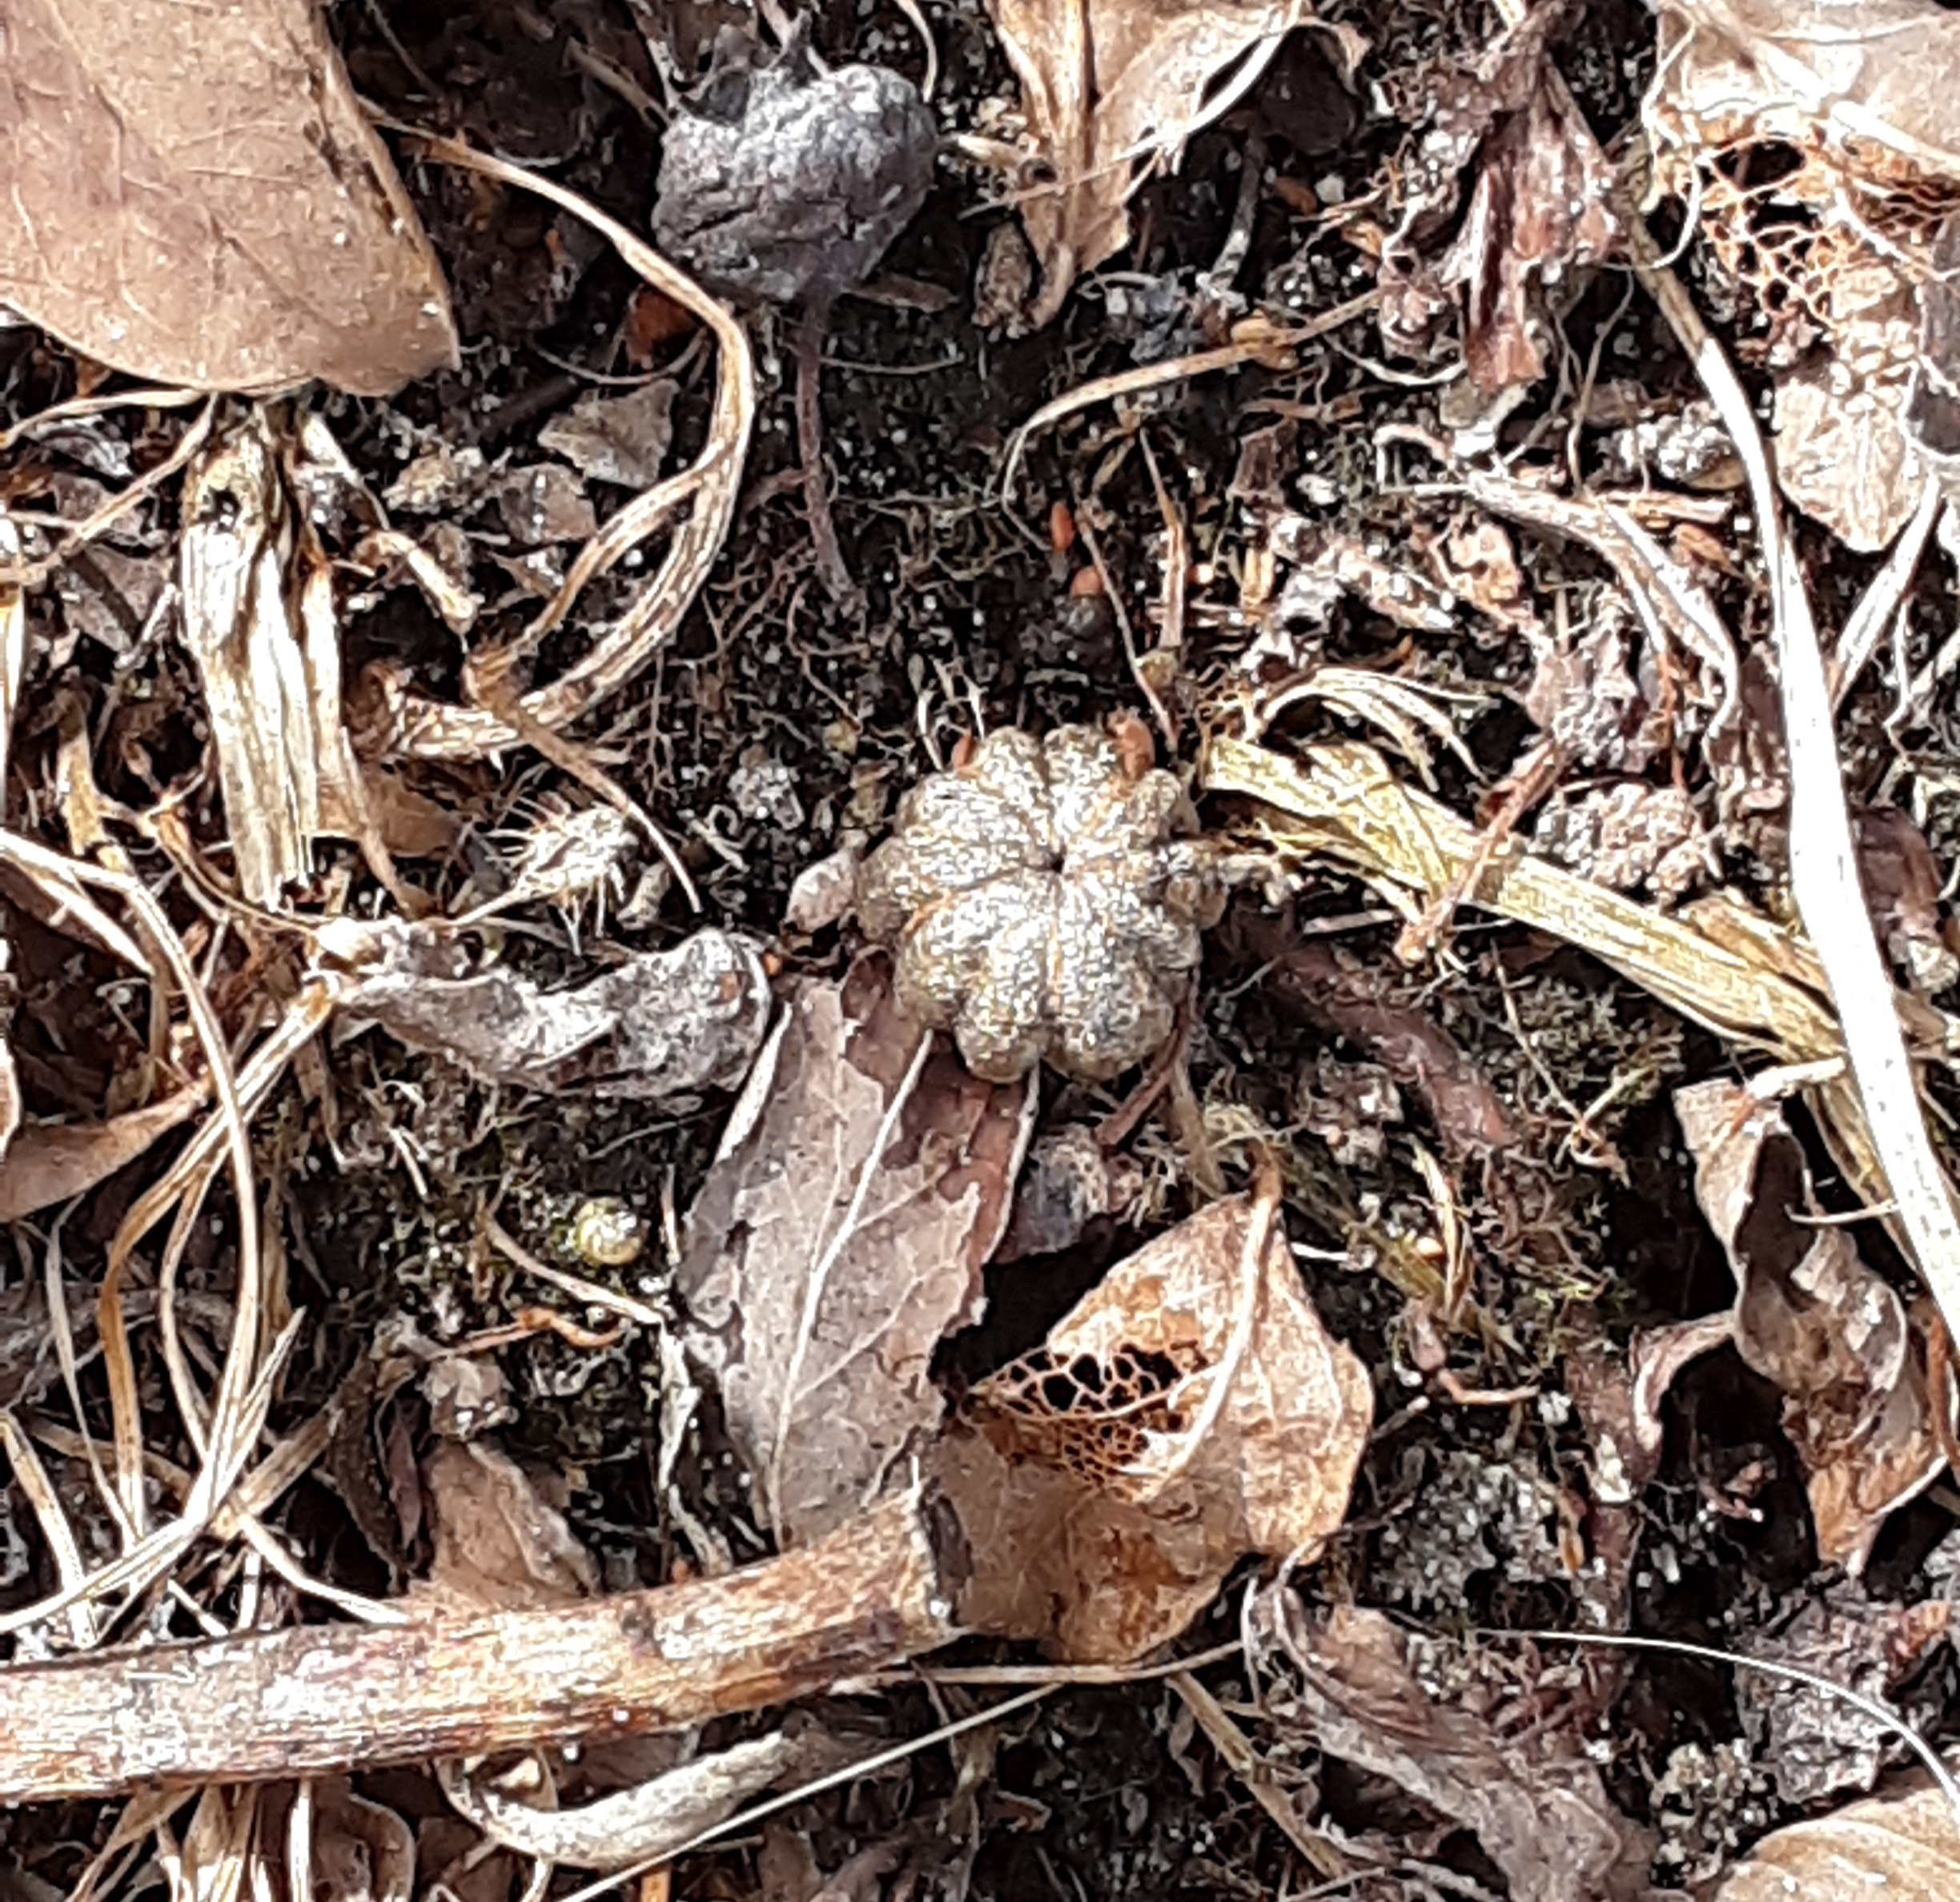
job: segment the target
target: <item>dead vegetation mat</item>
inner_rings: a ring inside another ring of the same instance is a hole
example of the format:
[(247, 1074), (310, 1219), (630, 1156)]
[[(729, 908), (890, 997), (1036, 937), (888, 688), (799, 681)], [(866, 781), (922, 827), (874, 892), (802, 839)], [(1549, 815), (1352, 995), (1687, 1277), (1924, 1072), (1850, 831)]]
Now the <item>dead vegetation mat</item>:
[[(155, 132), (143, 242), (219, 263), (169, 297), (0, 229), (0, 743), (3, 753), (0, 1404), (0, 1896), (414, 1897), (901, 1896), (1837, 1896), (1834, 1854), (1930, 1896), (1960, 1850), (1936, 1752), (1958, 1725), (1951, 1121), (1960, 1112), (1951, 381), (1959, 169), (1898, 63), (1960, 77), (1941, 9), (1894, 0), (1861, 65), (1805, 10), (1748, 4), (829, 6), (805, 22), (654, 0), (368, 0), (196, 68), (313, 101), (297, 156), (214, 80), (204, 115), (262, 182), (235, 201)], [(42, 232), (105, 99), (143, 125), (165, 57), (34, 0), (18, 31), (66, 133), (19, 109), (16, 213)], [(693, 258), (647, 250), (721, 182), (663, 175), (677, 114), (736, 125), (811, 122), (780, 223)], [(825, 277), (875, 202), (917, 209), (848, 283)], [(926, 81), (930, 104), (851, 88), (858, 62)]]

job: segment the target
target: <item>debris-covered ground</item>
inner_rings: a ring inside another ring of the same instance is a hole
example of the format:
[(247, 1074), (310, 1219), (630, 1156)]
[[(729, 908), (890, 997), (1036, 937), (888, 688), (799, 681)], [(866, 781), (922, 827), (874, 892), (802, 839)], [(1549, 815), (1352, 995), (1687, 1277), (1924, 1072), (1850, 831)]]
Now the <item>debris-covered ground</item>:
[(1960, 1031), (1956, 458), (1960, 458), (1960, 17), (1927, 0), (862, 0), (804, 14), (672, 0), (252, 0), (198, 14), (159, 0), (0, 7), (8, 74), (0, 207), (0, 917), (6, 949), (0, 1092), (0, 1897), (437, 1898), (1350, 1896), (1363, 1899), (1946, 1896), (1960, 1884), (1956, 1433), (1960, 1235), (1949, 1186)]

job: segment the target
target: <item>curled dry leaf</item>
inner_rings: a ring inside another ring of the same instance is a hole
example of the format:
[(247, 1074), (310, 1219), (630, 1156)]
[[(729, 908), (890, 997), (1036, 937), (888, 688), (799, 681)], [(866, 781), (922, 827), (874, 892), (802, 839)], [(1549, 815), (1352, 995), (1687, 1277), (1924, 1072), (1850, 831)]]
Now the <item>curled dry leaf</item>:
[(236, 0), (221, 8), (186, 7), (167, 0), (12, 0), (6, 17), (6, 80), (0, 90), (0, 299), (97, 360), (162, 383), (260, 391), (318, 378), (357, 395), (388, 395), (412, 379), (457, 362), (457, 342), (440, 269), (387, 152), (361, 111), (319, 9), (307, 0)]
[(1897, 969), (1914, 989), (1925, 994), (1942, 990), (1960, 977), (1960, 961), (1947, 941), (1948, 929), (1942, 907), (1942, 874), (1923, 832), (1909, 813), (1897, 807), (1866, 808), (1854, 815), (1854, 823), (1861, 885), (1879, 937)]
[[(1022, 201), (1022, 216), (1043, 277), (1029, 321), (1037, 328), (1057, 315), (1075, 277), (1107, 260), (1128, 242), (1127, 203), (1137, 161), (1175, 163), (1188, 137), (1244, 95), (1290, 30), (1313, 20), (1299, 0), (990, 0), (990, 10), (1020, 85), (1034, 158), (1052, 174), (1053, 184), (1032, 184)], [(1350, 79), (1366, 45), (1352, 28), (1324, 26)], [(1230, 67), (1232, 75), (1208, 98), (1208, 89)]]
[[(1428, 355), (1451, 309), (1455, 286), (1465, 290), (1464, 359), (1475, 387), (1488, 396), (1534, 380), (1543, 371), (1548, 334), (1542, 293), (1577, 267), (1600, 261), (1618, 247), (1622, 231), (1611, 206), (1613, 170), (1584, 119), (1546, 58), (1547, 41), (1565, 12), (1558, 4), (1507, 10), (1503, 29), (1487, 46), (1432, 79), (1433, 122), (1411, 171), (1399, 226), (1381, 242), (1380, 326), (1386, 346), (1396, 354)], [(1455, 215), (1466, 171), (1482, 155), (1460, 233), (1440, 260), (1420, 250)]]
[(902, 1474), (939, 1424), (944, 1405), (930, 1376), (930, 1358), (945, 1333), (977, 1319), (984, 1305), (981, 1273), (1004, 1231), (1036, 1104), (1030, 1081), (988, 1085), (913, 1026), (892, 999), (888, 961), (876, 956), (859, 961), (841, 984), (804, 982), (791, 997), (769, 1051), (756, 1069), (693, 1211), (677, 1282), (689, 1308), (689, 1348), (717, 1378), (731, 1435), (757, 1482), (759, 1509), (781, 1539), (803, 1544), (844, 1523)]
[(643, 1783), (567, 1810), (538, 1808), (452, 1764), (439, 1767), (444, 1791), (452, 1804), (494, 1843), (546, 1864), (608, 1869), (667, 1859), (723, 1821), (773, 1783), (800, 1781), (835, 1766), (836, 1751), (820, 1732), (777, 1731), (683, 1762)]
[(1674, 1105), (1696, 1166), (1696, 1198), (1728, 1254), (1738, 1289), (1730, 1336), (1745, 1362), (1785, 1394), (1783, 1426), (1805, 1466), (1820, 1559), (1861, 1571), (1886, 1516), (1930, 1484), (1944, 1463), (1935, 1439), (1926, 1389), (1925, 1342), (1895, 1290), (1861, 1260), (1852, 1230), (1796, 1219), (1817, 1214), (1801, 1148), (1776, 1106), (1724, 1079), (1677, 1090)]
[(321, 760), (332, 756), (313, 728), (315, 696), (286, 579), (294, 544), (271, 423), (263, 409), (255, 407), (237, 427), (199, 455), (185, 477), (179, 561), (183, 638), (196, 663), (208, 711), (239, 889), (249, 903), (269, 909), (279, 906), (286, 886), (308, 875), (311, 838), (321, 829)]
[(354, 1794), (343, 1778), (319, 1781), (313, 1786), (311, 1852), (313, 1894), (339, 1902), (408, 1902), (414, 1889), (416, 1842), (408, 1824), (397, 1812)]
[(1946, 1902), (1960, 1891), (1960, 1821), (1946, 1795), (1936, 1787), (1924, 1785), (1906, 1794), (1871, 1798), (1850, 1804), (1829, 1816), (1789, 1825), (1769, 1835), (1726, 1876), (1713, 1893), (1711, 1902), (1867, 1902), (1881, 1895), (1889, 1902)]
[(192, 1085), (145, 1108), (129, 1111), (98, 1124), (27, 1124), (17, 1130), (0, 1162), (0, 1221), (12, 1221), (70, 1199), (106, 1180), (195, 1113), (209, 1093), (203, 1085)]
[(1275, 1721), (1328, 1752), (1394, 1784), (1476, 1834), (1483, 1849), (1507, 1877), (1516, 1902), (1617, 1902), (1647, 1895), (1647, 1845), (1640, 1831), (1617, 1812), (1580, 1739), (1556, 1722), (1506, 1726), (1500, 1717), (1516, 1687), (1480, 1682), (1443, 1643), (1403, 1634), (1380, 1612), (1348, 1607), (1310, 1622), (1296, 1595), (1283, 1587), (1261, 1595), (1253, 1626), (1269, 1655), (1283, 1652), (1298, 1674), (1295, 1689), (1269, 1692), (1267, 1707)]
[(552, 992), (501, 966), (472, 973), (467, 953), (452, 933), (392, 922), (372, 925), (343, 918), (321, 933), (322, 952), (342, 969), (342, 1018), (373, 1021), (411, 1048), (448, 1057), (486, 1080), (550, 1092), (588, 1088), (600, 1096), (653, 1099), (739, 1085), (761, 1046), (771, 1011), (771, 992), (757, 952), (746, 940), (709, 928), (665, 952), (636, 954), (573, 990)]
[[(976, 1572), (959, 1605), (962, 1621), (976, 1629), (1047, 1641), (1062, 1656), (1079, 1662), (1131, 1660), (1175, 1636), (1210, 1603), (1231, 1568), (1247, 1554), (1311, 1554), (1341, 1523), (1373, 1415), (1372, 1387), (1360, 1359), (1327, 1334), (1303, 1290), (1284, 1237), (1242, 1197), (1211, 1205), (1121, 1262), (1050, 1334), (1045, 1346), (977, 1386), (934, 1452), (934, 1471), (974, 1553)], [(1231, 1350), (1248, 1293), (1254, 1302), (1240, 1354)], [(1221, 1377), (1231, 1381), (1220, 1403), (1213, 1391)]]
[(1509, 114), (1490, 137), (1463, 229), (1441, 270), (1444, 283), (1462, 283), (1466, 294), (1464, 357), (1471, 379), (1487, 395), (1536, 381), (1544, 371), (1548, 330), (1537, 309), (1543, 285), (1556, 284), (1577, 267), (1602, 262), (1617, 248), (1623, 234), (1609, 204), (1614, 185), (1613, 169), (1564, 86), (1540, 82), (1521, 110)]
[[(1646, 112), (1661, 183), (1696, 203), (1701, 227), (1723, 268), (1748, 290), (1769, 324), (1771, 362), (1777, 372), (1777, 476), (1789, 499), (1861, 552), (1884, 547), (1912, 516), (1926, 472), (1922, 449), (1941, 460), (1960, 347), (1942, 272), (1941, 232), (1960, 204), (1960, 140), (1954, 137), (1951, 101), (1960, 78), (1960, 21), (1931, 0), (1862, 0), (1854, 27), (1834, 0), (1668, 0), (1663, 13), (1660, 65)], [(1773, 168), (1753, 162), (1760, 148), (1774, 149)]]

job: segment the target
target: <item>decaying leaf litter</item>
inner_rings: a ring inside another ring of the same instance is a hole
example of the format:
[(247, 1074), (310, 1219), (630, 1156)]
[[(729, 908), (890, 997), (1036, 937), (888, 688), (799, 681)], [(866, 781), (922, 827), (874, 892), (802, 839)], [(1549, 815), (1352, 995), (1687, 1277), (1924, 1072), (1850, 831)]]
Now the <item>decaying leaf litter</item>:
[[(0, 1180), (19, 1264), (0, 1294), (10, 1797), (6, 1856), (36, 1886), (508, 1896), (638, 1863), (686, 1892), (1639, 1894), (1704, 1882), (1824, 1896), (1926, 1876), (1951, 1846), (1902, 1768), (1950, 1723), (1956, 1230), (1942, 1159), (1951, 1110), (1951, 320), (1948, 14), (1771, 5), (902, 9), (754, 19), (655, 5), (243, 10), (254, 62), (165, 39), (124, 1), (21, 10), (5, 346), (7, 1057)], [(783, 163), (656, 199), (681, 127), (784, 140)]]

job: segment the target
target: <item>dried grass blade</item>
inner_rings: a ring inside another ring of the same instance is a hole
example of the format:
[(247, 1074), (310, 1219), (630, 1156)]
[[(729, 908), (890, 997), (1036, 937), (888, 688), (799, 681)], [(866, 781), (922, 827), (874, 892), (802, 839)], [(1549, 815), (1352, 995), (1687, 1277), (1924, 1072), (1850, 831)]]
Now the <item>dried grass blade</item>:
[[(65, 1588), (80, 1586), (86, 1572), (66, 1513), (32, 1443), (10, 1410), (0, 1410), (0, 1451), (4, 1451), (12, 1467), (14, 1479), (34, 1511), (55, 1563), (58, 1578)], [(81, 1649), (92, 1648), (97, 1640), (97, 1627), (91, 1607), (78, 1600), (69, 1605), (66, 1615), (72, 1642)]]
[(1659, 253), (1637, 219), (1629, 233), (1637, 273), (1668, 319), (1730, 434), (1745, 466), (1769, 578), (1790, 768), (1789, 877), (1798, 910), (1828, 978), (1869, 1137), (1916, 1263), (1950, 1331), (1960, 1326), (1960, 1215), (1928, 1134), (1889, 977), (1862, 894), (1837, 746), (1829, 680), (1801, 569), (1781, 527), (1779, 499), (1749, 399), (1677, 278), (1654, 264)]
[[(1773, 1053), (1782, 1061), (1803, 1061), (1842, 1053), (1837, 1026), (1821, 1000), (1773, 965), (1766, 950), (1781, 935), (1765, 924), (1749, 953), (1706, 936), (1688, 921), (1670, 917), (1529, 855), (1514, 844), (1494, 856), (1465, 901), (1547, 931), (1591, 953), (1691, 1018), (1722, 1035)], [(1441, 803), (1398, 782), (1375, 749), (1352, 741), (1307, 748), (1295, 759), (1223, 736), (1211, 741), (1200, 771), (1204, 789), (1257, 797), (1302, 823), (1281, 842), (1323, 852), (1376, 879), (1424, 894), (1439, 890), (1472, 858), (1480, 835)]]
[[(565, 618), (588, 583), (613, 566), (691, 501), (689, 512), (674, 530), (667, 553), (622, 617), (598, 638), (588, 652), (550, 683), (523, 697), (524, 712), (543, 727), (561, 731), (633, 676), (677, 628), (720, 552), (733, 516), (755, 413), (754, 362), (745, 333), (735, 317), (637, 235), (581, 197), (546, 178), (449, 140), (415, 131), (428, 156), (541, 196), (600, 232), (647, 283), (695, 315), (716, 338), (718, 357), (715, 406), (708, 441), (692, 467), (641, 494), (608, 521), (576, 558), (559, 592), (514, 642), (477, 656), (479, 665), (494, 676), (527, 653)], [(401, 751), (424, 757), (474, 758), (520, 742), (508, 723), (485, 708), (447, 706), (394, 690), (388, 712), (392, 742)]]

